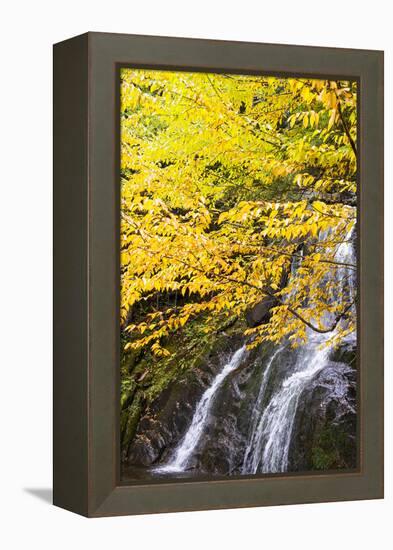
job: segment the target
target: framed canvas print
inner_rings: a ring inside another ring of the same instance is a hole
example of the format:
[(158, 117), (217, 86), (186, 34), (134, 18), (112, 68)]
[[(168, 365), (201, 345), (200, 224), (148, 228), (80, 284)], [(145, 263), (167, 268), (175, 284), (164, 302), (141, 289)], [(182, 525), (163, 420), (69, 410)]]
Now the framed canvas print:
[(383, 53), (374, 51), (289, 46), (93, 33), (87, 33), (54, 46), (54, 503), (90, 517), (112, 515), (377, 498), (383, 497)]

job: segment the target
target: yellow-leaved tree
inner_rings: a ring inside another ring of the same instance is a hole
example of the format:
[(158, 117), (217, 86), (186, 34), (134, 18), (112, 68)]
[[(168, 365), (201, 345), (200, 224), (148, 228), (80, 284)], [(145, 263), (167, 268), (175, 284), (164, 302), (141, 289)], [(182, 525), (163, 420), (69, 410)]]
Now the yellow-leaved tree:
[[(356, 82), (258, 76), (123, 69), (121, 73), (121, 316), (123, 351), (148, 350), (158, 360), (173, 353), (166, 345), (172, 335), (197, 319), (201, 320), (205, 334), (217, 329), (217, 319), (242, 318), (252, 306), (264, 300), (270, 301), (269, 315), (265, 322), (246, 328), (250, 347), (265, 341), (278, 342), (287, 337), (294, 346), (307, 339), (309, 330), (329, 333), (338, 340), (355, 328), (354, 296), (338, 291), (331, 275), (333, 269), (356, 270), (354, 262), (342, 262), (337, 259), (337, 246), (349, 239), (356, 223), (357, 135)], [(333, 330), (344, 316), (346, 320), (345, 328), (338, 333)], [(289, 276), (297, 259), (297, 277)]]

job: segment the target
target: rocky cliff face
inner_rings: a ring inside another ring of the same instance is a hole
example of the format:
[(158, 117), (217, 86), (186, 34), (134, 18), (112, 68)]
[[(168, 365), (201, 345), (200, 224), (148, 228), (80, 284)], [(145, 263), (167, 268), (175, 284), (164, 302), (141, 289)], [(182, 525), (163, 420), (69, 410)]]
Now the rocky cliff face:
[(213, 349), (207, 351), (198, 361), (196, 366), (189, 370), (182, 376), (164, 389), (160, 395), (146, 408), (141, 417), (135, 435), (129, 449), (125, 462), (131, 465), (140, 466), (148, 466), (164, 461), (168, 457), (184, 434), (191, 422), (197, 403), (220, 369), (223, 362), (240, 343), (240, 337), (233, 336), (228, 340), (225, 335), (220, 337)]
[[(314, 376), (300, 396), (294, 421), (288, 460), (288, 471), (299, 471), (356, 467), (356, 371), (353, 367), (355, 351), (349, 344), (332, 353), (328, 364)], [(251, 420), (263, 373), (271, 353), (271, 347), (261, 346), (248, 353), (240, 366), (227, 377), (213, 403), (203, 435), (192, 456), (187, 469), (198, 473), (219, 475), (240, 474), (248, 440)], [(142, 414), (126, 459), (128, 465), (148, 467), (168, 462), (176, 447), (190, 426), (197, 404), (201, 397), (228, 358), (240, 345), (240, 337), (233, 336), (228, 340), (223, 338), (221, 344), (201, 358), (198, 366), (193, 368), (177, 381), (167, 387), (148, 407)], [(267, 401), (293, 363), (293, 350), (282, 353), (273, 366), (266, 393)]]
[(327, 469), (355, 468), (357, 463), (356, 440), (357, 427), (356, 414), (356, 396), (357, 374), (353, 366), (356, 350), (351, 346), (344, 346), (333, 354), (329, 363), (311, 382), (301, 395), (294, 425), (289, 457), (290, 470), (301, 471)]

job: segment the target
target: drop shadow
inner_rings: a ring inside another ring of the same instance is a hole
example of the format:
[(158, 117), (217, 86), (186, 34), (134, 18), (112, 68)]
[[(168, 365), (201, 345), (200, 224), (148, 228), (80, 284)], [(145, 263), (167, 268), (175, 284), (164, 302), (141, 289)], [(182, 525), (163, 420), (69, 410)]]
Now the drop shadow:
[(48, 504), (52, 504), (53, 502), (53, 490), (50, 488), (24, 488), (23, 490), (27, 493), (28, 493), (42, 501), (46, 502)]

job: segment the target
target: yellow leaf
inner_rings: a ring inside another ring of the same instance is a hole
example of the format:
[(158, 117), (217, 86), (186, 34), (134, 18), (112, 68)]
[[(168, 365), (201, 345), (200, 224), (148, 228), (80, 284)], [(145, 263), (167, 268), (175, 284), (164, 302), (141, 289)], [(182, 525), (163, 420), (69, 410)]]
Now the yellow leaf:
[(335, 121), (336, 115), (336, 109), (332, 109), (331, 112), (328, 124), (328, 129), (329, 131), (332, 127)]

